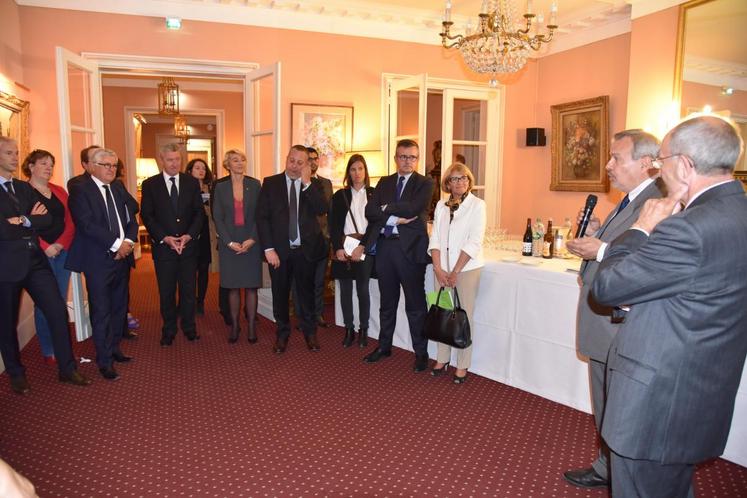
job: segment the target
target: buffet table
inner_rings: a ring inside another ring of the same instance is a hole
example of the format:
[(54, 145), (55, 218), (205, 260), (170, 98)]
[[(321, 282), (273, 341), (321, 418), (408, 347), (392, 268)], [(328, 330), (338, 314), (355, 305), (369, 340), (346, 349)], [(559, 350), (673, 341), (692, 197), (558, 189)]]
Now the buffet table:
[[(586, 412), (591, 413), (587, 364), (584, 358), (576, 353), (576, 310), (579, 292), (578, 277), (579, 260), (518, 258), (512, 253), (486, 250), (486, 265), (483, 270), (472, 325), (474, 347), (471, 372)], [(745, 370), (737, 397), (730, 437), (723, 458), (747, 467), (747, 370)], [(400, 299), (394, 345), (412, 351), (403, 294)], [(371, 316), (368, 335), (378, 339), (379, 325), (378, 311), (380, 298), (377, 280), (371, 280)], [(343, 325), (338, 293), (336, 292), (335, 312), (337, 325)], [(434, 282), (430, 265), (426, 277), (426, 287), (430, 291)], [(429, 353), (433, 359), (436, 355), (436, 345), (430, 342)]]

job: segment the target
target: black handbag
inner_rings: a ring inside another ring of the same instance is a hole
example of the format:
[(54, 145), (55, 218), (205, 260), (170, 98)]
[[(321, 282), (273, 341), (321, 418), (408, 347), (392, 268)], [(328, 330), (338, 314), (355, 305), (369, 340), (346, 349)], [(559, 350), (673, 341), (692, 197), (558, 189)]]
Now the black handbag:
[(435, 303), (429, 308), (425, 321), (425, 334), (428, 339), (448, 345), (460, 349), (468, 348), (472, 344), (471, 335), (471, 330), (466, 311), (461, 307), (457, 289), (454, 287), (454, 309), (450, 310), (444, 309), (438, 306), (441, 294), (445, 287), (441, 287)]

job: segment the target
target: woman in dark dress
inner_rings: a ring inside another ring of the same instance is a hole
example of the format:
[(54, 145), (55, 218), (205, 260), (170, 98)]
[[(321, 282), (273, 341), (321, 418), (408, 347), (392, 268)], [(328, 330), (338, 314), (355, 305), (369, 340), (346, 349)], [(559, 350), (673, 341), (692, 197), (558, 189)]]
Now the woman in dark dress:
[[(358, 342), (361, 349), (367, 345), (370, 309), (369, 281), (374, 265), (374, 255), (365, 253), (365, 247), (372, 238), (376, 238), (378, 234), (374, 233), (365, 216), (365, 207), (374, 190), (371, 186), (365, 158), (359, 154), (353, 154), (348, 161), (343, 184), (344, 188), (339, 190), (333, 195), (329, 215), (329, 231), (334, 253), (332, 265), (332, 277), (338, 280), (339, 284), (341, 305), (346, 333), (343, 342), (344, 347), (350, 347), (355, 339), (352, 291), (355, 282), (358, 299), (359, 317), (359, 331)], [(356, 239), (360, 242), (355, 244)]]
[(220, 286), (229, 290), (229, 302), (231, 317), (231, 331), (228, 339), (231, 344), (237, 342), (241, 331), (240, 326), (241, 290), (244, 289), (245, 313), (248, 324), (248, 339), (250, 343), (256, 343), (257, 290), (262, 284), (261, 262), (262, 254), (258, 241), (258, 234), (255, 220), (260, 186), (260, 181), (245, 175), (247, 157), (239, 150), (233, 149), (226, 152), (223, 165), (231, 174), (216, 183), (213, 195), (213, 216), (219, 242)]
[[(196, 305), (195, 310), (197, 315), (204, 315), (204, 304), (208, 283), (210, 266), (212, 262), (211, 226), (211, 222), (204, 222), (202, 228), (198, 243), (196, 289)], [(206, 221), (210, 219), (210, 190), (213, 179), (210, 169), (205, 161), (201, 159), (192, 159), (187, 165), (185, 172), (197, 179), (200, 185), (201, 193), (204, 207), (206, 211)]]
[[(64, 268), (68, 250), (75, 232), (73, 221), (67, 204), (68, 195), (64, 188), (50, 182), (55, 162), (53, 155), (49, 151), (37, 149), (31, 152), (25, 159), (20, 170), (27, 176), (32, 187), (38, 192), (40, 200), (52, 217), (53, 221), (50, 227), (43, 230), (38, 231), (40, 248), (44, 250), (64, 301), (67, 302), (70, 271)], [(39, 308), (35, 308), (34, 313), (36, 332), (39, 341), (42, 354), (46, 363), (54, 364), (55, 360), (50, 328), (44, 315)]]

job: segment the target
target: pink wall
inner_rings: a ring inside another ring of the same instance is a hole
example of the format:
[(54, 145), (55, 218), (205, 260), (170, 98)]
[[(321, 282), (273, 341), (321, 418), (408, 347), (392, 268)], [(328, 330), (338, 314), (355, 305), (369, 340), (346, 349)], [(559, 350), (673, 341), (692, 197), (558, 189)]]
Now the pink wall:
[[(576, 213), (583, 206), (587, 193), (550, 191), (551, 171), (551, 150), (552, 123), (550, 106), (605, 95), (610, 95), (610, 137), (616, 131), (624, 129), (627, 103), (628, 70), (627, 63), (630, 51), (630, 36), (625, 34), (540, 59), (538, 63), (530, 64), (527, 72), (522, 79), (508, 87), (506, 102), (502, 214), (502, 225), (514, 233), (522, 233), (527, 217), (553, 218), (556, 224), (568, 216), (575, 220)], [(525, 147), (525, 130), (528, 126), (545, 128), (548, 144), (544, 147)], [(606, 215), (622, 195), (613, 189), (609, 194), (599, 193), (597, 213)]]
[[(21, 55), (21, 32), (19, 16), (19, 8), (13, 0), (0, 0), (0, 90), (12, 93), (12, 89), (7, 80), (14, 82), (23, 83), (24, 78)], [(6, 80), (4, 85), (2, 79)]]
[(632, 20), (630, 42), (628, 101), (626, 124), (627, 128), (643, 128), (660, 137), (677, 122), (679, 115), (678, 109), (673, 104), (673, 92), (677, 31), (679, 16), (679, 7), (675, 6), (656, 13)]
[(732, 114), (747, 116), (747, 91), (735, 90), (733, 95), (729, 96), (725, 96), (721, 94), (721, 87), (685, 81), (683, 85), (681, 103), (681, 111), (683, 116), (687, 113), (687, 109), (694, 107), (700, 109), (705, 105), (710, 105), (714, 111), (730, 110)]

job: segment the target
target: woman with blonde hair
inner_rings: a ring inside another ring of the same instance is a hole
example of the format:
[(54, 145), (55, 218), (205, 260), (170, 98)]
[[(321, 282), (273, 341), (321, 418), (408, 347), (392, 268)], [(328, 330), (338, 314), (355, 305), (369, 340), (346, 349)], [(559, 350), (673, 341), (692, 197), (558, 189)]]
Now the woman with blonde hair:
[(245, 313), (248, 324), (248, 342), (257, 343), (256, 327), (257, 291), (262, 282), (261, 253), (255, 219), (260, 188), (260, 181), (245, 174), (247, 159), (244, 153), (236, 149), (226, 151), (223, 164), (230, 174), (217, 182), (213, 194), (213, 217), (218, 238), (218, 246), (221, 287), (229, 289), (229, 304), (232, 321), (228, 342), (236, 343), (241, 332), (239, 315), (241, 307), (241, 290), (244, 289)]
[[(439, 201), (435, 209), (433, 226), (428, 251), (432, 259), (435, 279), (438, 286), (455, 288), (459, 296), (461, 304), (471, 324), (473, 323), (473, 312), (483, 264), (483, 241), (486, 223), (486, 206), (484, 201), (470, 192), (475, 182), (473, 175), (467, 166), (458, 162), (451, 165), (442, 176), (441, 190), (449, 195), (448, 199)], [(456, 351), (456, 369), (453, 379), (453, 383), (460, 384), (465, 382), (471, 362), (472, 346)], [(451, 346), (439, 343), (436, 363), (431, 372), (434, 377), (446, 373), (451, 359)]]

